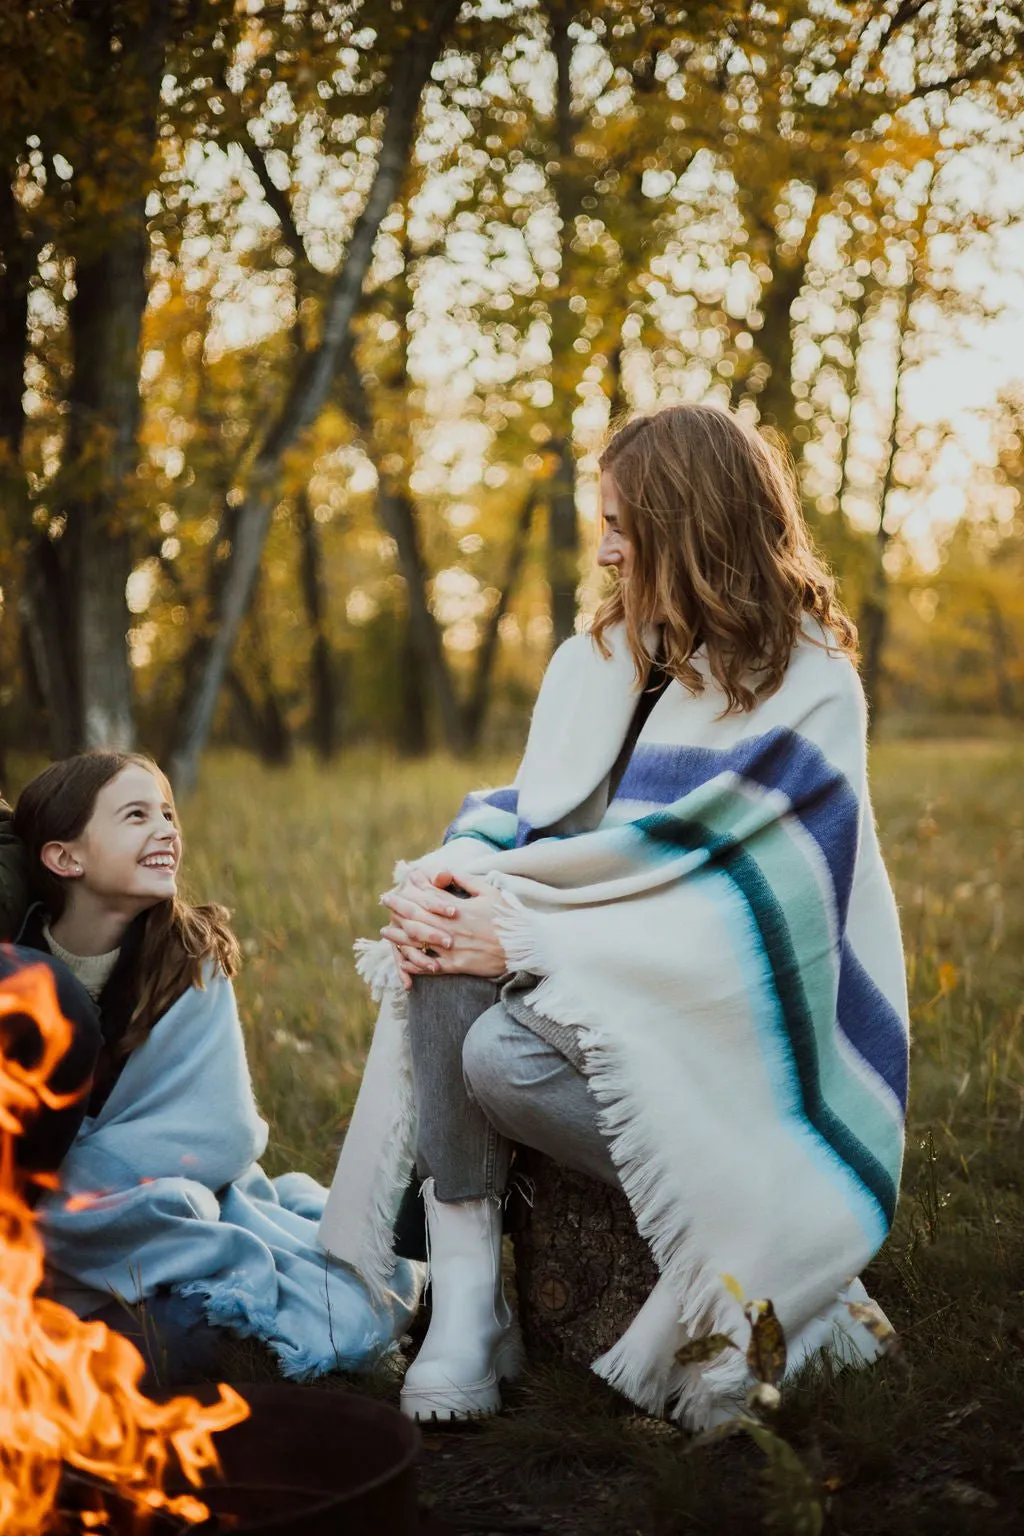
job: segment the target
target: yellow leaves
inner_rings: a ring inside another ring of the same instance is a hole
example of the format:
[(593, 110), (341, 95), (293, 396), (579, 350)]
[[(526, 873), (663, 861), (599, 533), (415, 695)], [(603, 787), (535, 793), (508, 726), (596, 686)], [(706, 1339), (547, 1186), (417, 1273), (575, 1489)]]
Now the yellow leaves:
[(726, 1273), (722, 1273), (721, 1278), (722, 1282), (726, 1289), (734, 1298), (738, 1302), (742, 1305), (745, 1303), (745, 1294), (737, 1279), (732, 1274)]
[(957, 967), (950, 962), (942, 962), (938, 969), (938, 981), (940, 994), (944, 996), (949, 995), (956, 987), (959, 980), (959, 972)]

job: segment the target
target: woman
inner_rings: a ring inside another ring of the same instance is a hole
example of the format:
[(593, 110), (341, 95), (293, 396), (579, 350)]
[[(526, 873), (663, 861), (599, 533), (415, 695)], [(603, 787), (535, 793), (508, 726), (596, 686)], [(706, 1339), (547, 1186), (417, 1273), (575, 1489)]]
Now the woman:
[[(18, 801), (14, 820), (40, 900), (26, 918), (19, 945), (56, 957), (96, 1002), (103, 1037), (80, 1127), (59, 1170), (59, 1189), (42, 1197), (38, 1207), (56, 1300), (142, 1337), (150, 1352), (165, 1352), (164, 1379), (215, 1367), (211, 1344), (230, 1331), (266, 1341), (290, 1377), (365, 1364), (391, 1345), (415, 1305), (416, 1270), (400, 1263), (390, 1292), (375, 1304), (358, 1278), (327, 1260), (315, 1240), (325, 1192), (304, 1174), (269, 1180), (257, 1164), (268, 1137), (254, 1100), (231, 982), (240, 953), (222, 906), (190, 906), (177, 891), (183, 846), (168, 783), (154, 763), (134, 754), (96, 751), (53, 764), (28, 785)], [(134, 1321), (129, 1306), (145, 1302), (143, 1319)]]
[[(470, 796), (441, 849), (401, 872), (382, 942), (362, 963), (386, 1001), (321, 1229), (322, 1242), (378, 1284), (389, 1271), (388, 1223), (413, 1151), (425, 1188), (433, 1302), (432, 1323), (402, 1393), (407, 1413), (450, 1419), (499, 1407), (498, 1380), (514, 1366), (513, 1327), (500, 1290), (500, 1210), (513, 1140), (623, 1186), (662, 1275), (648, 1303), (595, 1369), (642, 1406), (699, 1428), (733, 1415), (748, 1389), (746, 1297), (772, 1300), (787, 1336), (791, 1370), (822, 1346), (842, 1361), (873, 1359), (884, 1322), (853, 1278), (879, 1247), (892, 1220), (901, 1163), (907, 1065), (907, 1002), (897, 914), (876, 841), (866, 782), (864, 702), (853, 663), (856, 636), (807, 537), (792, 476), (767, 443), (732, 416), (710, 407), (676, 407), (625, 425), (601, 458), (604, 530), (598, 560), (619, 578), (588, 635), (568, 640), (547, 669), (514, 787)], [(725, 1332), (738, 1345), (707, 1364), (679, 1365), (675, 1355), (689, 1337)]]

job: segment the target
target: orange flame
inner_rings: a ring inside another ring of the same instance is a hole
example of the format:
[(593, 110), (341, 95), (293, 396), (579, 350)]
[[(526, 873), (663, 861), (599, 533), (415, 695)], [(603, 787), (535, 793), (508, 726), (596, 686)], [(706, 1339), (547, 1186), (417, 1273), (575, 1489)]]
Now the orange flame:
[[(18, 1191), (14, 1168), (14, 1141), (39, 1105), (60, 1108), (76, 1096), (53, 1094), (46, 1082), (71, 1040), (71, 1026), (60, 1012), (52, 973), (45, 967), (33, 965), (0, 982), (0, 1408), (0, 1531), (6, 1536), (38, 1536), (52, 1521), (63, 1462), (110, 1484), (144, 1508), (163, 1509), (190, 1523), (207, 1518), (206, 1505), (191, 1495), (173, 1497), (162, 1491), (166, 1474), (173, 1466), (172, 1453), (189, 1483), (198, 1488), (206, 1471), (220, 1469), (212, 1435), (246, 1419), (250, 1407), (238, 1393), (221, 1384), (218, 1401), (208, 1406), (184, 1395), (158, 1405), (138, 1390), (145, 1364), (133, 1344), (101, 1323), (80, 1320), (71, 1311), (37, 1294), (43, 1275), (43, 1245), (31, 1210)], [(4, 1047), (4, 1019), (27, 1015), (35, 1021), (43, 1038), (40, 1059), (29, 1069), (9, 1059)], [(94, 1527), (103, 1517), (85, 1512), (82, 1527)]]

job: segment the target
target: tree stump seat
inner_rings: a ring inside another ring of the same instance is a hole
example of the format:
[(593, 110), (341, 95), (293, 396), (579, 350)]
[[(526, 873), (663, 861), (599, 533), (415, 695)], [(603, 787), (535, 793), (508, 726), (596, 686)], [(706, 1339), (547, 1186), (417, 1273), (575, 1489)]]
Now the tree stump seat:
[(533, 1360), (573, 1363), (587, 1367), (620, 1337), (648, 1297), (659, 1276), (648, 1246), (638, 1233), (631, 1209), (624, 1194), (594, 1179), (568, 1169), (531, 1149), (517, 1149), (515, 1171), (532, 1184), (531, 1203), (523, 1199), (511, 1201), (508, 1215), (515, 1258), (519, 1316), (527, 1352)]

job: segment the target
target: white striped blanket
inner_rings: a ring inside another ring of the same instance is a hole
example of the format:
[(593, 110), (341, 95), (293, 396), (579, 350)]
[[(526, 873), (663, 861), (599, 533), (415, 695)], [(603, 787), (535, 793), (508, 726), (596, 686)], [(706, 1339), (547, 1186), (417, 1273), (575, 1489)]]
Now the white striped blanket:
[[(601, 792), (637, 702), (632, 665), (620, 634), (607, 661), (585, 635), (569, 640), (553, 658), (538, 699), (523, 764), (513, 787), (470, 795), (441, 848), (421, 861), (423, 867), (486, 874), (507, 893), (511, 909), (501, 928), (509, 964), (543, 977), (532, 1001), (540, 1012), (579, 1031), (586, 1067), (627, 1195), (663, 1276), (649, 1304), (595, 1369), (642, 1405), (701, 1427), (732, 1411), (748, 1385), (743, 1353), (730, 1351), (708, 1365), (678, 1367), (673, 1356), (683, 1338), (715, 1330), (745, 1345), (748, 1329), (738, 1295), (771, 1299), (788, 1338), (790, 1370), (821, 1346), (845, 1360), (874, 1358), (878, 1344), (845, 1304), (865, 1297), (855, 1277), (884, 1241), (893, 1218), (902, 1159), (908, 1036), (905, 978), (896, 908), (878, 846), (867, 787), (865, 711), (856, 670), (808, 624), (779, 691), (746, 714), (722, 715), (724, 699), (712, 681), (698, 697), (673, 682), (651, 712), (613, 802), (602, 811)], [(413, 1118), (399, 996), (383, 952), (375, 946), (364, 959), (386, 996), (378, 1033), (320, 1234), (326, 1246), (380, 1282), (388, 1268), (387, 1222), (411, 1157)], [(533, 836), (589, 801), (598, 807), (595, 828), (567, 837)]]

